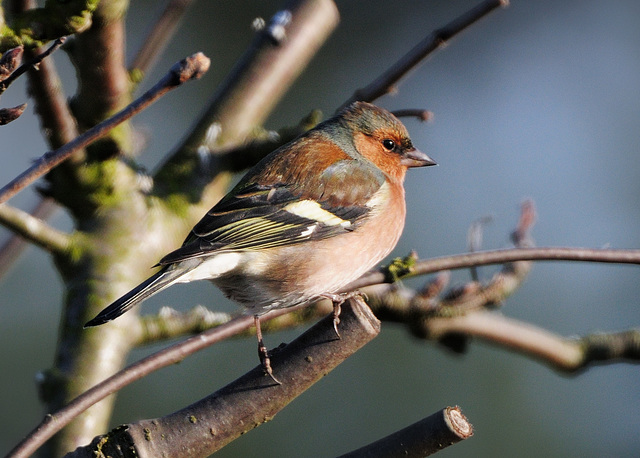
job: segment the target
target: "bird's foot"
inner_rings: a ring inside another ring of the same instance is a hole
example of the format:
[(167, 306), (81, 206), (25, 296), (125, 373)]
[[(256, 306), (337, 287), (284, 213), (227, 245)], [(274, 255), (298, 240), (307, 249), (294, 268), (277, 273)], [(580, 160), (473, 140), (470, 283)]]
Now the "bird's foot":
[(338, 324), (340, 323), (341, 305), (346, 301), (354, 297), (363, 296), (363, 294), (359, 291), (352, 291), (350, 292), (337, 294), (335, 293), (327, 293), (320, 295), (332, 301), (333, 305), (333, 324), (335, 333), (338, 339), (342, 338), (341, 337), (338, 330)]

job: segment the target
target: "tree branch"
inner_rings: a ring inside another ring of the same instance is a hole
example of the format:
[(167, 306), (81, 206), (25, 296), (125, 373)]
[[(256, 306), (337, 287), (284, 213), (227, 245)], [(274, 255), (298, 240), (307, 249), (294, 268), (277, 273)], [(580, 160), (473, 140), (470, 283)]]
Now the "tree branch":
[(385, 72), (364, 88), (356, 90), (352, 96), (343, 106), (348, 105), (356, 100), (370, 102), (393, 90), (395, 85), (411, 70), (432, 53), (447, 43), (450, 39), (494, 10), (509, 5), (507, 0), (486, 0), (443, 27), (434, 31), (413, 48)]
[(541, 328), (506, 317), (500, 314), (483, 311), (478, 311), (455, 317), (424, 319), (421, 324), (428, 339), (439, 340), (453, 334), (476, 337), (498, 345), (503, 348), (515, 351), (535, 358), (559, 370), (572, 373), (596, 364), (619, 362), (623, 361), (640, 363), (640, 328), (614, 333), (602, 333), (585, 336), (581, 338), (566, 338)]
[[(161, 420), (147, 420), (128, 427), (128, 434), (135, 438), (137, 445), (150, 448), (149, 456), (156, 456), (164, 445), (170, 442), (181, 443), (193, 434), (201, 438), (190, 445), (203, 447), (200, 455), (210, 454), (231, 440), (270, 418), (285, 405), (379, 333), (379, 323), (360, 299), (350, 301), (351, 306), (344, 306), (340, 325), (341, 339), (336, 339), (333, 327), (333, 318), (329, 316), (290, 344), (272, 354), (272, 365), (279, 378), (285, 382), (282, 386), (271, 386), (269, 378), (265, 377), (260, 365), (241, 378), (204, 400), (171, 415)], [(59, 411), (47, 416), (39, 426), (24, 440), (13, 449), (8, 456), (17, 457), (29, 456), (50, 437), (67, 424), (77, 415), (100, 400), (130, 383), (162, 367), (177, 363), (189, 355), (250, 327), (254, 321), (252, 316), (240, 316), (223, 325), (151, 355), (132, 365), (85, 392)], [(217, 415), (211, 415), (210, 410), (220, 405), (247, 405), (246, 409), (217, 410)], [(289, 310), (283, 309), (268, 313), (269, 317), (277, 316)], [(92, 442), (92, 446), (104, 446), (103, 441), (97, 439)], [(147, 428), (151, 431), (153, 440), (148, 442)], [(177, 423), (182, 427), (177, 429), (170, 428)], [(178, 456), (172, 450), (167, 456)], [(204, 430), (208, 439), (202, 440)], [(235, 418), (228, 415), (240, 415)], [(197, 422), (189, 421), (193, 417)], [(196, 452), (191, 448), (189, 453)], [(160, 427), (168, 429), (160, 431)]]
[(0, 81), (0, 94), (2, 94), (16, 79), (29, 70), (35, 68), (47, 57), (60, 47), (66, 41), (66, 37), (60, 37), (54, 41), (54, 43), (46, 50), (29, 61), (23, 64), (13, 72), (6, 78)]
[[(503, 249), (439, 257), (430, 259), (418, 260), (408, 273), (402, 278), (409, 278), (445, 270), (468, 268), (478, 266), (520, 261), (568, 261), (631, 264), (640, 264), (640, 249), (625, 250), (621, 249), (598, 249), (563, 247), (539, 247), (537, 248), (523, 248)], [(385, 282), (387, 277), (385, 268), (366, 274), (343, 289), (343, 291), (349, 291)]]
[(398, 109), (400, 110), (395, 110), (391, 113), (395, 116), (399, 118), (404, 117), (412, 117), (416, 118), (421, 121), (425, 122), (433, 120), (434, 116), (433, 112), (423, 109)]
[(217, 158), (218, 148), (228, 149), (239, 146), (245, 142), (256, 126), (260, 126), (288, 88), (307, 65), (309, 61), (336, 26), (339, 18), (336, 6), (331, 0), (295, 0), (284, 10), (275, 14), (271, 24), (279, 23), (277, 18), (287, 16), (290, 20), (281, 26), (286, 35), (280, 41), (274, 40), (269, 26), (258, 33), (252, 44), (217, 90), (205, 111), (188, 137), (160, 167), (155, 176), (156, 192), (162, 196), (173, 195), (188, 199), (188, 203), (201, 202), (203, 213), (226, 192), (231, 177)]
[(395, 457), (416, 458), (426, 457), (473, 435), (473, 427), (462, 413), (460, 407), (447, 407), (426, 418), (388, 436), (361, 448), (341, 456), (338, 458), (378, 458), (382, 457), (391, 458)]
[[(232, 319), (232, 315), (225, 313), (212, 311), (203, 306), (199, 305), (185, 312), (179, 312), (169, 307), (163, 307), (157, 315), (148, 315), (139, 317), (141, 330), (134, 345), (142, 346), (197, 333), (223, 325)], [(262, 324), (262, 331), (266, 333), (275, 332), (296, 327), (325, 316), (334, 310), (329, 300), (323, 300), (311, 305), (291, 310), (287, 313), (273, 318)], [(256, 334), (250, 328), (245, 331), (237, 333), (232, 337), (243, 337)]]
[(69, 246), (70, 240), (69, 235), (53, 228), (40, 219), (33, 216), (28, 213), (6, 204), (0, 204), (0, 223), (11, 230), (40, 247), (54, 254), (59, 254), (65, 252)]
[[(249, 328), (252, 323), (251, 317), (242, 316), (148, 357), (107, 379), (81, 395), (55, 414), (55, 422), (51, 421), (53, 417), (47, 417), (25, 442), (16, 446), (16, 456), (25, 456), (18, 453), (31, 453), (44, 441), (68, 423), (77, 415), (95, 403), (126, 385), (160, 368), (177, 362), (192, 353)], [(451, 261), (440, 257), (433, 262), (419, 260), (408, 275), (437, 271), (434, 266), (444, 266), (460, 268), (475, 265), (471, 261), (488, 263), (511, 262), (520, 260), (545, 259), (595, 260), (603, 262), (640, 262), (640, 250), (602, 250), (564, 249), (532, 249), (520, 248), (512, 250), (501, 250), (457, 256)], [(503, 333), (498, 333), (496, 329), (515, 329), (502, 317), (502, 326), (494, 326), (496, 315), (485, 312), (472, 312), (452, 318), (431, 317), (423, 321), (428, 327), (425, 333), (431, 338), (439, 338), (452, 333), (464, 333), (498, 341), (506, 339)], [(608, 353), (617, 358), (623, 357), (628, 359), (638, 354), (637, 347), (638, 337), (636, 333), (618, 335), (612, 339), (619, 346), (611, 345)], [(512, 348), (521, 348), (535, 355), (545, 354), (545, 350), (539, 347), (531, 349), (531, 342), (550, 340), (541, 338), (546, 331), (541, 331), (532, 339), (519, 326), (518, 332), (508, 332), (508, 338), (513, 340)], [(576, 361), (580, 361), (579, 346), (570, 343), (562, 346), (567, 367), (578, 367)], [(603, 360), (603, 339), (599, 338), (598, 345), (589, 347), (590, 361)], [(360, 287), (368, 285), (376, 278), (383, 283), (388, 276), (384, 272), (376, 272), (355, 283)], [(268, 313), (269, 318), (290, 312), (294, 309), (280, 309)], [(550, 339), (556, 345), (557, 339)], [(628, 343), (620, 345), (621, 341)]]
[(147, 36), (143, 44), (134, 57), (129, 69), (130, 72), (138, 72), (143, 74), (148, 72), (156, 62), (157, 58), (164, 50), (174, 35), (178, 27), (183, 16), (191, 5), (194, 0), (170, 0), (162, 13)]
[(118, 113), (93, 127), (60, 148), (54, 151), (46, 153), (37, 160), (34, 165), (0, 189), (0, 203), (6, 202), (10, 198), (31, 183), (71, 156), (74, 152), (107, 134), (113, 127), (139, 113), (166, 93), (191, 79), (200, 78), (207, 70), (211, 61), (201, 53), (196, 53), (173, 66), (167, 75), (144, 94)]
[[(68, 53), (78, 73), (79, 86), (76, 94), (71, 103), (74, 114), (78, 120), (81, 131), (92, 127), (114, 113), (124, 108), (131, 100), (131, 85), (125, 63), (125, 19), (128, 2), (124, 0), (112, 0), (108, 2), (99, 2), (93, 16), (93, 24), (87, 31), (78, 36)], [(120, 150), (125, 149), (119, 144), (115, 147)], [(128, 135), (119, 135), (127, 140)]]
[[(28, 93), (35, 101), (35, 112), (38, 114), (41, 126), (41, 130), (45, 136), (50, 148), (55, 149), (71, 141), (78, 136), (77, 123), (71, 112), (59, 77), (53, 59), (47, 59), (41, 61), (37, 67), (28, 72)], [(17, 260), (27, 244), (24, 238), (14, 235), (0, 248), (0, 278), (8, 271), (13, 262)], [(41, 200), (30, 212), (33, 217), (46, 221), (58, 208), (53, 199), (46, 198)], [(14, 1), (13, 7), (20, 13), (34, 7), (35, 2), (28, 0)], [(85, 158), (84, 150), (78, 150), (69, 161), (80, 162)], [(26, 55), (32, 57), (39, 52), (34, 49), (26, 49)], [(73, 182), (69, 173), (65, 173), (64, 179), (68, 182)]]
[[(15, 234), (12, 234), (8, 240), (0, 247), (0, 279), (7, 273), (12, 265), (19, 257), (24, 249), (27, 245), (27, 241), (22, 237)], [(45, 222), (57, 207), (53, 201), (49, 199), (45, 199), (40, 201), (33, 210), (32, 209), (29, 213), (32, 217)], [(0, 204), (0, 208), (3, 205), (8, 205), (6, 204)]]

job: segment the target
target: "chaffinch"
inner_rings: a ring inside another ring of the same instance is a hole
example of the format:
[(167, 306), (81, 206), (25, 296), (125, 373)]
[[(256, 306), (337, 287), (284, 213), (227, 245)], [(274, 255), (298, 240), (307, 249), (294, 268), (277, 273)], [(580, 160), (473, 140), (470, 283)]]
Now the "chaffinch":
[(340, 303), (345, 300), (336, 292), (365, 273), (391, 252), (401, 235), (406, 214), (403, 181), (408, 168), (435, 165), (434, 161), (414, 147), (405, 126), (388, 111), (364, 102), (355, 102), (336, 115), (268, 155), (246, 173), (239, 183), (196, 224), (181, 247), (163, 257), (158, 263), (159, 271), (107, 307), (84, 326), (97, 326), (117, 318), (135, 305), (173, 284), (204, 279), (210, 280), (230, 298), (245, 307), (247, 313), (253, 314), (259, 343), (259, 355), (265, 370), (275, 381), (261, 334), (259, 317), (269, 310), (290, 307), (327, 296), (334, 301), (334, 326), (339, 322)]

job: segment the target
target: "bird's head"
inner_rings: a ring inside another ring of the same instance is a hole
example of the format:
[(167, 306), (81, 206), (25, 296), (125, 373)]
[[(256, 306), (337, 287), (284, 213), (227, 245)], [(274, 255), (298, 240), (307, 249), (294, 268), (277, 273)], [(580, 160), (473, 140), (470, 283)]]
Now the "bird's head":
[(380, 169), (388, 176), (402, 180), (408, 168), (435, 165), (436, 163), (427, 155), (414, 147), (406, 127), (391, 113), (374, 105), (364, 102), (354, 102), (337, 115), (351, 135), (354, 146), (358, 153), (370, 161)]

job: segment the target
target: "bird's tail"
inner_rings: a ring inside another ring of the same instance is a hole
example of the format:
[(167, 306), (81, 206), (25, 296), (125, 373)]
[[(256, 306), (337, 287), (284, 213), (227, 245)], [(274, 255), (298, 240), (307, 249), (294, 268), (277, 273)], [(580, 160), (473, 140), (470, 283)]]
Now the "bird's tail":
[(137, 304), (166, 288), (175, 282), (178, 278), (186, 273), (184, 270), (164, 268), (149, 278), (115, 301), (99, 313), (96, 317), (89, 321), (83, 326), (86, 328), (101, 325), (113, 320), (120, 316)]

